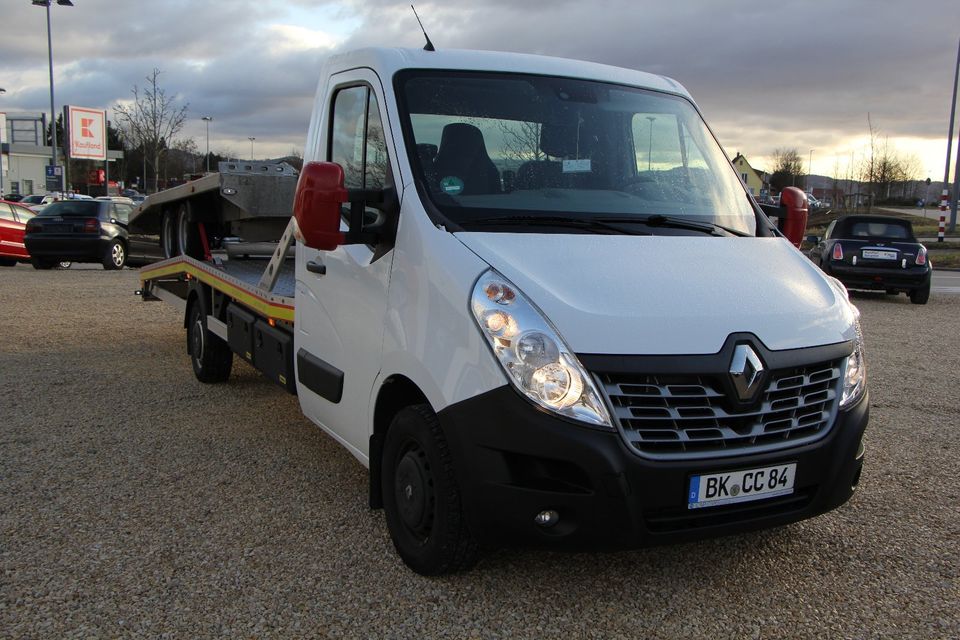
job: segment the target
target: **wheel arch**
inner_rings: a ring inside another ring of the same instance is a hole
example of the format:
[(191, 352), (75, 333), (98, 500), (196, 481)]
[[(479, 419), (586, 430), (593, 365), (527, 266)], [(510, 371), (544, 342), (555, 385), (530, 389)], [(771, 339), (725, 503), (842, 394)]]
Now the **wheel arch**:
[(371, 508), (376, 509), (382, 508), (383, 504), (381, 488), (381, 470), (383, 446), (386, 434), (395, 415), (405, 407), (421, 404), (432, 406), (424, 393), (416, 383), (404, 375), (396, 374), (386, 378), (379, 388), (374, 406), (372, 432), (369, 445), (369, 503)]

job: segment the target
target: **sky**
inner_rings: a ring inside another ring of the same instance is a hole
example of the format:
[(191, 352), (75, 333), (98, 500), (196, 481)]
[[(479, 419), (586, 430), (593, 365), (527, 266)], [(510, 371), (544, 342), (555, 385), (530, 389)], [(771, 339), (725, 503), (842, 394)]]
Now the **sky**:
[[(729, 156), (742, 152), (755, 168), (771, 170), (774, 150), (794, 147), (816, 175), (842, 175), (868, 154), (868, 114), (879, 140), (914, 162), (918, 179), (943, 179), (953, 77), (960, 27), (960, 3), (956, 0), (677, 0), (668, 3), (637, 0), (446, 0), (417, 3), (417, 9), (435, 47), (522, 52), (587, 60), (668, 75), (687, 87)], [(134, 85), (142, 86), (153, 68), (161, 69), (159, 85), (180, 104), (189, 105), (181, 137), (193, 138), (201, 152), (206, 145), (203, 116), (210, 116), (210, 150), (249, 159), (252, 136), (256, 159), (302, 152), (322, 60), (332, 53), (368, 45), (422, 47), (424, 40), (408, 3), (385, 0), (221, 0), (73, 0), (74, 6), (51, 6), (56, 106), (71, 105), (107, 109), (111, 119), (116, 102), (129, 99)], [(45, 9), (25, 0), (0, 0), (0, 101), (0, 112), (50, 112)]]

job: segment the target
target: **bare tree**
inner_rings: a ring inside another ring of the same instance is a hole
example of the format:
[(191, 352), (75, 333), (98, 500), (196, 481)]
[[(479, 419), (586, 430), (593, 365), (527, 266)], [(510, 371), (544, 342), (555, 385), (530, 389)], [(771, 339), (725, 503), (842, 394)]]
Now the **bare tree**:
[(142, 89), (135, 84), (131, 91), (133, 98), (129, 104), (119, 104), (114, 107), (115, 116), (128, 139), (140, 141), (147, 156), (153, 160), (154, 178), (154, 190), (156, 190), (161, 153), (181, 129), (185, 120), (188, 105), (177, 106), (175, 98), (167, 96), (166, 92), (158, 85), (158, 78), (161, 73), (160, 69), (154, 68), (151, 74), (146, 77), (147, 85)]
[(512, 161), (518, 166), (529, 161), (537, 161), (545, 159), (547, 155), (540, 149), (541, 123), (520, 121), (514, 122), (500, 120), (497, 124), (502, 134), (505, 159)]
[(770, 181), (771, 189), (778, 192), (788, 186), (804, 186), (804, 167), (803, 162), (796, 148), (781, 149), (776, 148), (773, 155), (774, 167)]

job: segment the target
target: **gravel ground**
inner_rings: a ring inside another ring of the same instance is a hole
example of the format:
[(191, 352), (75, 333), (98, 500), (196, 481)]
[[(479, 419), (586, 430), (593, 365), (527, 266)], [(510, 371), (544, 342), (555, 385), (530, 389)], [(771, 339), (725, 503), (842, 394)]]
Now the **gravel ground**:
[(179, 316), (167, 305), (142, 303), (131, 294), (138, 284), (136, 271), (104, 272), (99, 269), (37, 272), (23, 265), (0, 270), (0, 390), (0, 638), (165, 637), (605, 638), (958, 637), (960, 633), (960, 462), (958, 381), (960, 296), (934, 296), (927, 307), (912, 306), (905, 297), (857, 296), (864, 318), (873, 409), (866, 440), (867, 464), (859, 491), (845, 507), (819, 518), (772, 531), (666, 548), (611, 554), (562, 554), (528, 550), (503, 551), (487, 556), (471, 574), (428, 580), (407, 570), (391, 548), (382, 513), (366, 509), (366, 472), (353, 458), (300, 415), (295, 399), (240, 363), (228, 385), (203, 386), (192, 376)]

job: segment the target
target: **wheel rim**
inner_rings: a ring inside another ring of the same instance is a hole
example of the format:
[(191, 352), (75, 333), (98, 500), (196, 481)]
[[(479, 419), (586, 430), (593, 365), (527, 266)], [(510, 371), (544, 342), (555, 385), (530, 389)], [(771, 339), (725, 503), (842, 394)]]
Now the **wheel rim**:
[(111, 253), (112, 259), (114, 266), (118, 267), (122, 267), (124, 263), (124, 252), (123, 245), (119, 243), (115, 243), (112, 248)]
[(73, 262), (67, 261), (62, 261), (58, 263), (59, 268), (63, 269), (67, 269), (71, 267), (72, 263)]
[(434, 518), (435, 493), (432, 473), (425, 453), (418, 443), (409, 442), (399, 457), (394, 476), (394, 497), (400, 519), (405, 529), (422, 543), (427, 541), (431, 532)]
[(202, 320), (198, 317), (194, 323), (191, 330), (192, 344), (192, 349), (191, 349), (193, 357), (197, 363), (202, 362), (204, 349), (204, 330)]

